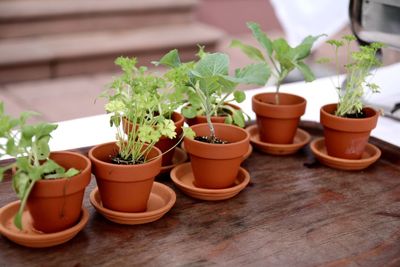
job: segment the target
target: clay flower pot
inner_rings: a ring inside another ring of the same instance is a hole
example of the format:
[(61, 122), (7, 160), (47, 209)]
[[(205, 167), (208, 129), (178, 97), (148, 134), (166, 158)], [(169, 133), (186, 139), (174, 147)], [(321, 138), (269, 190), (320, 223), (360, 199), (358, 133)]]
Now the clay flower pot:
[[(175, 128), (176, 136), (174, 139), (166, 138), (168, 137), (162, 136), (160, 139), (155, 145), (163, 153), (169, 150), (170, 151), (162, 155), (162, 166), (167, 166), (172, 165), (172, 161), (175, 150), (175, 147), (178, 141), (179, 141), (181, 137), (183, 124), (185, 119), (184, 118), (181, 114), (177, 112), (173, 112), (171, 118), (174, 122), (176, 129)], [(128, 126), (130, 131), (132, 128), (132, 123), (128, 120), (124, 118), (123, 129), (124, 127), (124, 132), (127, 133), (126, 125), (127, 126)], [(173, 149), (170, 148), (174, 147)]]
[[(207, 119), (205, 115), (199, 115), (191, 119), (185, 118), (185, 122), (190, 126), (202, 123), (206, 123), (207, 121)], [(214, 123), (224, 123), (226, 118), (226, 116), (212, 116), (210, 120)], [(232, 107), (237, 110), (240, 110), (240, 107), (230, 103), (226, 103), (226, 105), (228, 105)]]
[(275, 93), (260, 93), (252, 97), (252, 109), (256, 114), (256, 118), (261, 142), (277, 144), (292, 144), (294, 139), (300, 118), (305, 112), (306, 104), (306, 100), (299, 96), (283, 93), (279, 93), (280, 105), (275, 105)]
[(325, 145), (327, 150), (328, 155), (339, 158), (348, 159), (360, 159), (365, 148), (368, 142), (371, 130), (375, 128), (379, 116), (378, 112), (371, 108), (364, 108), (363, 110), (366, 115), (366, 118), (346, 118), (333, 115), (337, 107), (337, 104), (329, 104), (324, 106), (320, 110), (320, 121), (324, 128)]
[(114, 211), (127, 212), (141, 212), (146, 211), (148, 201), (155, 177), (161, 171), (161, 151), (157, 148), (153, 147), (149, 153), (147, 160), (150, 160), (144, 164), (130, 165), (120, 165), (111, 163), (110, 160), (112, 156), (116, 155), (118, 148), (115, 142), (110, 142), (93, 147), (89, 152), (89, 157), (93, 165), (92, 171), (96, 178), (102, 204), (106, 208)]
[[(248, 150), (249, 146), (249, 135), (247, 131), (239, 127), (222, 123), (214, 123), (215, 131), (218, 138), (230, 142), (227, 144), (212, 144), (189, 139), (185, 138), (184, 142), (186, 151), (190, 154), (192, 168), (196, 187), (215, 189), (227, 188), (232, 186), (238, 174), (239, 168), (244, 156)], [(207, 124), (203, 123), (190, 126), (197, 136), (208, 136), (210, 132)]]
[(64, 152), (51, 152), (50, 158), (66, 169), (73, 168), (80, 170), (80, 173), (70, 178), (40, 180), (36, 182), (27, 200), (27, 207), (32, 218), (32, 224), (35, 229), (45, 233), (49, 233), (58, 232), (69, 228), (75, 225), (79, 220), (81, 216), (82, 204), (85, 188), (89, 184), (91, 177), (91, 163), (89, 159), (78, 153), (62, 151)]

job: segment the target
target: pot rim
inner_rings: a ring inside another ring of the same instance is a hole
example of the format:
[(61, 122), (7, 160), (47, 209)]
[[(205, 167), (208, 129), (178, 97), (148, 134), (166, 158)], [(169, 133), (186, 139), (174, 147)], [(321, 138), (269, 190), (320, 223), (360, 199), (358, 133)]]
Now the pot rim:
[[(246, 137), (243, 139), (235, 142), (231, 142), (226, 144), (223, 144), (225, 148), (226, 147), (230, 147), (236, 145), (240, 143), (247, 142), (245, 141), (250, 140), (250, 134), (244, 129), (235, 125), (223, 123), (211, 123), (214, 125), (225, 127), (234, 127), (234, 128), (239, 130), (246, 134)], [(206, 144), (212, 146), (221, 147), (221, 144), (215, 144), (203, 142), (196, 140), (188, 139), (191, 141), (202, 144)], [(190, 126), (191, 128), (195, 127), (196, 128), (204, 127), (204, 126), (208, 127), (208, 124), (206, 123), (200, 123), (198, 124), (197, 124)], [(185, 139), (187, 139), (186, 136)]]
[(326, 116), (331, 118), (347, 120), (360, 121), (365, 121), (370, 119), (376, 116), (379, 116), (379, 112), (377, 111), (372, 107), (368, 106), (364, 106), (362, 110), (366, 109), (373, 110), (375, 114), (374, 115), (363, 118), (351, 118), (338, 116), (330, 113), (325, 110), (328, 106), (333, 106), (333, 105), (337, 106), (339, 104), (337, 103), (329, 103), (331, 104), (326, 104), (321, 107), (320, 109), (322, 113)]
[[(57, 154), (62, 155), (67, 155), (76, 156), (85, 161), (86, 165), (84, 169), (83, 170), (79, 170), (80, 172), (78, 174), (68, 178), (62, 177), (63, 178), (49, 179), (41, 179), (35, 182), (38, 183), (54, 183), (59, 182), (63, 180), (69, 179), (73, 179), (79, 176), (79, 175), (83, 175), (87, 173), (91, 173), (91, 162), (89, 158), (79, 153), (71, 151), (55, 151), (50, 153), (50, 158), (51, 160), (51, 155)], [(55, 162), (58, 164), (59, 164), (56, 160)], [(74, 168), (76, 167), (71, 167)]]
[(113, 142), (109, 142), (96, 145), (91, 148), (88, 153), (89, 159), (99, 164), (102, 164), (111, 167), (119, 166), (117, 167), (122, 168), (126, 168), (126, 169), (138, 166), (146, 166), (151, 164), (159, 158), (161, 162), (162, 154), (161, 150), (154, 146), (151, 148), (154, 149), (158, 154), (158, 155), (152, 158), (151, 159), (151, 160), (146, 162), (146, 163), (131, 165), (123, 165), (115, 164), (103, 161), (99, 159), (93, 155), (94, 150), (98, 149), (99, 147), (108, 146), (112, 144), (116, 145), (116, 141), (111, 141)]
[(299, 98), (300, 101), (301, 99), (301, 102), (294, 104), (279, 104), (279, 105), (268, 103), (263, 102), (256, 98), (259, 96), (268, 95), (274, 95), (277, 93), (273, 92), (262, 92), (264, 93), (260, 93), (253, 95), (252, 100), (258, 104), (261, 105), (265, 105), (278, 108), (293, 107), (297, 106), (301, 106), (305, 103), (307, 102), (305, 98), (301, 96), (295, 94), (279, 92), (278, 95), (293, 96)]

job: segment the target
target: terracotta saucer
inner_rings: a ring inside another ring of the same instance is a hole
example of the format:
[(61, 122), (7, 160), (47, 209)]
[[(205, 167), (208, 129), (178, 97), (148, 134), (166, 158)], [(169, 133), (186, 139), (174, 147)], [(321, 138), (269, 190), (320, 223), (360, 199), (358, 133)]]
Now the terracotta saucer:
[(81, 219), (76, 225), (66, 230), (54, 233), (45, 233), (35, 230), (32, 226), (32, 219), (30, 214), (26, 209), (23, 213), (22, 217), (23, 231), (17, 229), (13, 222), (14, 217), (18, 210), (20, 201), (15, 201), (8, 204), (0, 209), (0, 233), (15, 243), (28, 247), (39, 248), (50, 247), (64, 243), (73, 238), (86, 224), (89, 218), (89, 214), (86, 208), (82, 207)]
[(194, 178), (191, 167), (191, 163), (189, 162), (180, 165), (174, 168), (171, 172), (171, 178), (175, 185), (180, 189), (186, 194), (194, 198), (204, 200), (222, 200), (231, 198), (236, 195), (242, 190), (246, 187), (250, 180), (250, 175), (244, 168), (240, 168), (238, 176), (233, 186), (225, 189), (209, 189), (196, 187), (194, 184)]
[(332, 168), (343, 170), (361, 170), (366, 168), (379, 159), (381, 155), (380, 149), (375, 146), (371, 144), (367, 144), (367, 145), (361, 159), (357, 160), (344, 159), (330, 156), (327, 153), (325, 145), (324, 138), (322, 137), (316, 139), (311, 142), (310, 147), (315, 157), (323, 164)]
[(163, 166), (162, 165), (160, 174), (163, 174), (168, 172), (175, 167), (180, 164), (185, 162), (188, 158), (187, 154), (182, 148), (176, 147), (175, 150), (172, 161), (172, 163), (171, 165)]
[(174, 204), (176, 200), (176, 195), (174, 191), (166, 185), (156, 182), (154, 182), (150, 195), (146, 212), (129, 213), (114, 211), (103, 207), (101, 201), (99, 192), (97, 186), (90, 194), (90, 201), (97, 211), (109, 220), (115, 222), (115, 223), (131, 225), (139, 224), (143, 224), (155, 221), (159, 219), (171, 209)]
[[(251, 154), (253, 150), (253, 147), (250, 143), (249, 146), (248, 150), (244, 156), (243, 154), (243, 161), (247, 159)], [(182, 150), (186, 151), (184, 146), (184, 142), (182, 142), (181, 145), (180, 144)]]
[(311, 137), (307, 132), (299, 128), (297, 130), (294, 140), (293, 144), (278, 144), (268, 143), (260, 141), (258, 129), (257, 125), (252, 125), (248, 127), (247, 126), (246, 131), (248, 131), (250, 135), (250, 142), (259, 150), (266, 153), (274, 155), (288, 155), (296, 153), (300, 149), (304, 146), (310, 141)]

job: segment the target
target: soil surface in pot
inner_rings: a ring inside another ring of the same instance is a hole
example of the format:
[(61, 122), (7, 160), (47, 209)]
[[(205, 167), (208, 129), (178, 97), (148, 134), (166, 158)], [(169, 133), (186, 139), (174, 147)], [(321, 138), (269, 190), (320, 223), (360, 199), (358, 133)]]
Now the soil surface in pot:
[(124, 159), (120, 154), (115, 155), (117, 156), (110, 156), (110, 159), (111, 163), (121, 165), (130, 165), (141, 164), (145, 163), (145, 159), (143, 156), (134, 162), (131, 155), (128, 159)]
[(362, 111), (360, 111), (360, 112), (352, 114), (345, 114), (345, 116), (343, 117), (348, 118), (365, 118), (367, 117), (365, 113)]
[(197, 136), (194, 138), (196, 141), (205, 142), (203, 143), (218, 144), (226, 144), (229, 142), (224, 140), (223, 140), (217, 137), (213, 140), (212, 139), (210, 136)]

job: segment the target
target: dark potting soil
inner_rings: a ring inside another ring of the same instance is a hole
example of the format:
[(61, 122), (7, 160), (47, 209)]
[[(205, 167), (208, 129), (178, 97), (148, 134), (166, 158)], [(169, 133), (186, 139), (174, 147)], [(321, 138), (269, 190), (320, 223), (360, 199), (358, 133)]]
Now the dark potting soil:
[(133, 161), (131, 156), (127, 159), (122, 158), (120, 154), (115, 155), (117, 156), (111, 157), (111, 163), (121, 165), (132, 165), (141, 164), (145, 163), (144, 157), (141, 157), (139, 160)]
[(212, 141), (210, 136), (196, 136), (194, 139), (201, 142), (216, 144), (227, 144), (228, 142), (229, 141), (222, 140), (218, 138), (216, 138), (213, 140)]
[(347, 114), (346, 113), (344, 117), (349, 118), (366, 118), (366, 114), (362, 111), (358, 112), (360, 113)]

